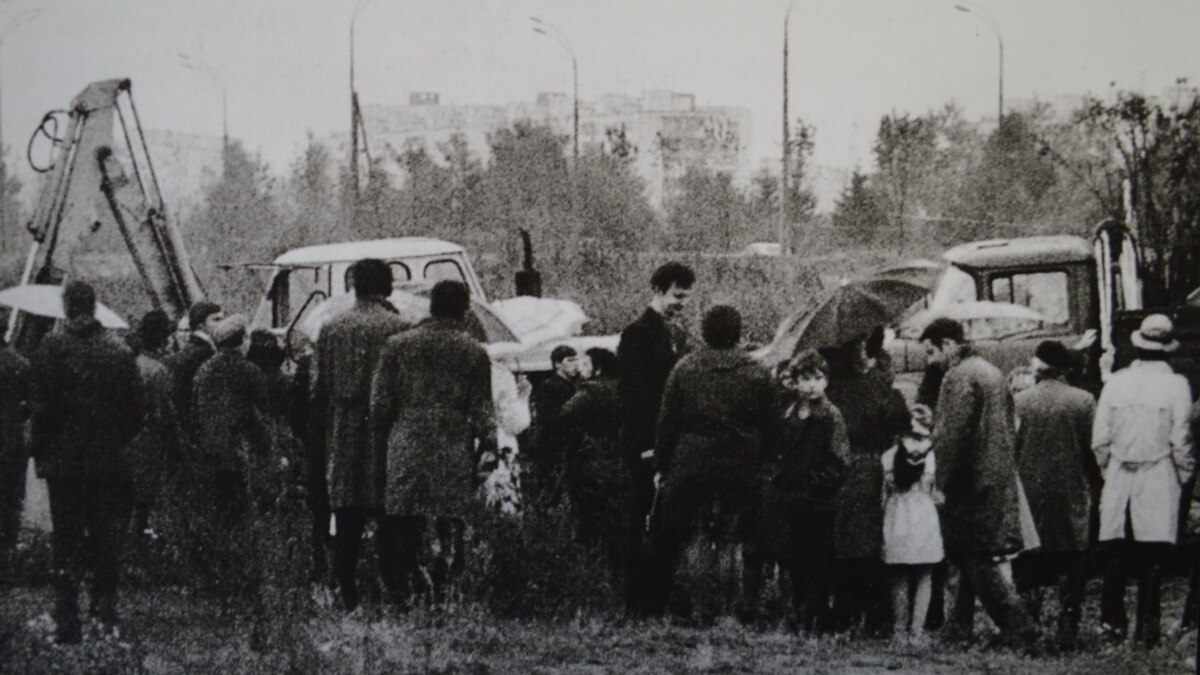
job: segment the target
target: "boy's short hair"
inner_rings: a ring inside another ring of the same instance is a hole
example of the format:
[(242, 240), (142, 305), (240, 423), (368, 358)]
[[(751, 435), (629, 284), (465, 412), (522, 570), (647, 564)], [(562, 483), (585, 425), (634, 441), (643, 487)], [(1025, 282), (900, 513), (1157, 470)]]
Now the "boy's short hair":
[(945, 341), (952, 340), (959, 344), (966, 343), (963, 325), (955, 320), (947, 318), (939, 318), (932, 321), (921, 333), (919, 342), (928, 341), (940, 350), (944, 345)]
[(572, 347), (568, 345), (560, 345), (551, 350), (550, 359), (552, 366), (556, 366), (567, 359), (577, 357), (577, 351)]
[(787, 363), (787, 371), (791, 377), (809, 376), (818, 375), (828, 377), (829, 369), (828, 362), (814, 349), (806, 349), (795, 356)]
[(741, 314), (734, 308), (726, 305), (719, 305), (710, 309), (702, 319), (701, 330), (703, 340), (712, 348), (721, 349), (728, 349), (734, 347), (741, 338), (742, 324)]
[(382, 260), (371, 258), (367, 258), (358, 261), (353, 264), (350, 271), (351, 281), (357, 297), (387, 297), (392, 293), (393, 275), (391, 268)]
[(683, 264), (675, 261), (670, 261), (657, 268), (651, 278), (650, 283), (653, 290), (660, 293), (668, 291), (673, 285), (681, 289), (690, 289), (695, 281), (695, 274), (690, 268)]
[(617, 374), (618, 363), (616, 355), (610, 350), (598, 347), (589, 348), (585, 353), (591, 359), (593, 366), (595, 372), (608, 376), (613, 376)]
[(454, 280), (443, 280), (436, 283), (430, 293), (430, 313), (432, 317), (463, 320), (470, 305), (470, 297), (469, 290), (464, 283)]

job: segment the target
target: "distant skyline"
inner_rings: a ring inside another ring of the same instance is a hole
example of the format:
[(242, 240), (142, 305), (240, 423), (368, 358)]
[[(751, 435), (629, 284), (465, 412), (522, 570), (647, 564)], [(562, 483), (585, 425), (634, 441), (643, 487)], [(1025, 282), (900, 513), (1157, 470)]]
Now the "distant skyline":
[[(1200, 51), (1193, 46), (1200, 19), (1199, 0), (1089, 0), (967, 2), (977, 13), (956, 12), (953, 0), (797, 0), (791, 13), (791, 114), (817, 125), (815, 164), (846, 169), (871, 167), (870, 147), (880, 117), (893, 111), (921, 113), (956, 100), (970, 120), (996, 115), (997, 44), (977, 8), (989, 13), (1004, 39), (1006, 100), (1108, 93), (1110, 85), (1157, 95), (1181, 76), (1200, 85)], [(0, 58), (0, 98), (3, 138), (12, 158), (23, 164), (27, 138), (47, 110), (64, 107), (90, 80), (130, 76), (143, 122), (149, 128), (215, 136), (221, 133), (221, 93), (203, 72), (183, 67), (179, 53), (209, 64), (227, 90), (230, 132), (283, 173), (311, 132), (319, 138), (349, 130), (348, 32), (355, 3), (348, 0), (131, 0), (32, 2), (0, 1), (0, 28), (27, 8), (40, 7), (40, 15), (6, 38)], [(697, 106), (744, 106), (752, 111), (752, 165), (780, 155), (781, 55), (785, 0), (372, 0), (360, 11), (357, 27), (357, 81), (363, 104), (404, 104), (412, 91), (437, 91), (446, 104), (501, 104), (533, 100), (540, 91), (571, 92), (571, 63), (558, 43), (531, 31), (528, 16), (537, 15), (567, 35), (578, 58), (581, 99), (662, 88), (696, 95)]]

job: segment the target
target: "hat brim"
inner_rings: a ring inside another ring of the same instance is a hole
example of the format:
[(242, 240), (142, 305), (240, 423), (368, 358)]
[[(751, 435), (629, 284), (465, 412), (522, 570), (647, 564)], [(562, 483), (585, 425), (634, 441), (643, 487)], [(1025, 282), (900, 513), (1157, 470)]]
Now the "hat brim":
[(1168, 342), (1164, 342), (1147, 339), (1142, 334), (1139, 329), (1131, 334), (1131, 342), (1136, 348), (1148, 351), (1158, 351), (1166, 353), (1170, 353), (1177, 350), (1179, 346), (1179, 342), (1173, 338)]

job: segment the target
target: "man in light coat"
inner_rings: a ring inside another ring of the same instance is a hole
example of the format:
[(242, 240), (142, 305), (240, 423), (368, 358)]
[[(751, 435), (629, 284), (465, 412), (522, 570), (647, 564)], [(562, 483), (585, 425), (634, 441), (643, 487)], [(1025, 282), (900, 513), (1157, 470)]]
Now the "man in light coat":
[(368, 520), (382, 515), (386, 457), (370, 444), (368, 410), (372, 380), (385, 340), (410, 327), (386, 300), (392, 289), (393, 274), (387, 264), (377, 259), (363, 259), (353, 266), (351, 275), (356, 298), (352, 308), (331, 320), (322, 329), (318, 339), (313, 376), (313, 436), (316, 443), (323, 446), (324, 454), (315, 459), (325, 471), (332, 514), (333, 566), (346, 610), (354, 610), (359, 604), (356, 569), (362, 536)]
[(1109, 555), (1102, 598), (1101, 621), (1113, 638), (1123, 637), (1128, 626), (1124, 600), (1126, 564), (1136, 560), (1138, 576), (1138, 602), (1135, 640), (1149, 648), (1158, 644), (1160, 633), (1162, 562), (1177, 538), (1181, 488), (1190, 481), (1194, 464), (1189, 423), (1191, 392), (1186, 379), (1172, 370), (1165, 358), (1178, 348), (1170, 318), (1157, 313), (1146, 317), (1131, 339), (1137, 356), (1129, 366), (1113, 374), (1102, 390), (1093, 427), (1092, 444), (1105, 479), (1101, 497), (1099, 538)]
[(1015, 402), (1018, 420), (1017, 447), (1019, 471), (1042, 546), (1040, 551), (1025, 553), (1017, 562), (1018, 586), (1035, 588), (1059, 580), (1058, 642), (1063, 649), (1074, 649), (1087, 576), (1087, 553), (1089, 549), (1094, 488), (1099, 485), (1099, 474), (1091, 448), (1091, 434), (1095, 405), (1092, 394), (1066, 383), (1075, 362), (1073, 353), (1060, 342), (1050, 340), (1039, 344), (1031, 363), (1037, 382), (1034, 386), (1016, 395)]
[(1019, 506), (1015, 445), (1014, 407), (1006, 379), (995, 366), (973, 353), (958, 322), (939, 318), (928, 325), (920, 337), (930, 363), (947, 368), (940, 390), (933, 445), (937, 460), (937, 483), (945, 497), (942, 519), (947, 560), (959, 570), (960, 582), (951, 620), (946, 627), (946, 637), (968, 638), (973, 630), (976, 593), (1006, 642), (1029, 645), (1037, 638), (1036, 630), (1004, 568), (1002, 558), (1019, 552), (1023, 546)]

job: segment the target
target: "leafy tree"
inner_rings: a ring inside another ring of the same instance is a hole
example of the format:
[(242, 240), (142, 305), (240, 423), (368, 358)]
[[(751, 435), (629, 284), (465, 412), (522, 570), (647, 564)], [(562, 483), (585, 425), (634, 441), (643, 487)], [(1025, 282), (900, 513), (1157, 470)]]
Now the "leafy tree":
[(894, 114), (882, 118), (873, 149), (878, 169), (877, 184), (880, 190), (881, 201), (892, 227), (897, 234), (900, 250), (904, 247), (905, 221), (917, 214), (920, 198), (929, 180), (937, 153), (937, 121), (933, 115), (913, 116), (906, 113), (898, 116)]
[(0, 152), (0, 254), (7, 255), (15, 251), (14, 247), (20, 247), (27, 241), (27, 237), (22, 236), (24, 229), (21, 219), (20, 206), (18, 198), (21, 187), (20, 181), (12, 171), (9, 161), (7, 148), (2, 148)]
[(680, 181), (676, 194), (668, 201), (666, 220), (666, 247), (671, 250), (707, 251), (731, 252), (747, 242), (744, 218), (745, 206), (741, 194), (733, 187), (731, 175), (695, 165), (689, 168)]
[(871, 241), (880, 230), (888, 224), (887, 216), (879, 204), (880, 199), (870, 182), (869, 176), (856, 169), (852, 174), (849, 182), (836, 202), (832, 220), (834, 227), (843, 232), (852, 233), (858, 240)]
[(334, 178), (332, 157), (327, 147), (316, 141), (310, 131), (304, 152), (293, 164), (287, 187), (290, 226), (283, 234), (282, 242), (291, 247), (344, 238), (347, 234), (337, 206), (338, 187)]

